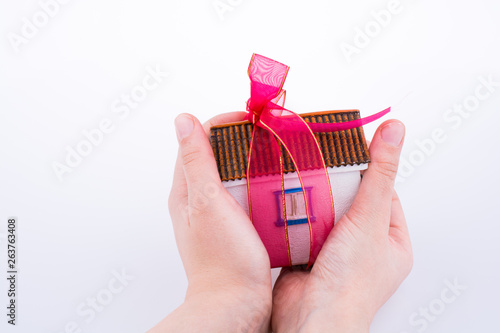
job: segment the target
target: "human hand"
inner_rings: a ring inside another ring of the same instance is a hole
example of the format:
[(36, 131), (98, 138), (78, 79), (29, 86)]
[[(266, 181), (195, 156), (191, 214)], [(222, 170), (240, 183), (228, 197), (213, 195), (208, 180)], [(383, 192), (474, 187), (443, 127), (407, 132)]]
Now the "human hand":
[(261, 332), (268, 331), (271, 313), (272, 295), (269, 257), (260, 239), (247, 214), (226, 190), (221, 183), (210, 143), (207, 137), (210, 127), (218, 124), (242, 120), (246, 112), (235, 112), (217, 116), (202, 126), (196, 118), (190, 115), (182, 114), (177, 117), (175, 122), (179, 143), (179, 150), (169, 202), (169, 208), (172, 220), (177, 244), (188, 280), (188, 287), (184, 303), (149, 332), (232, 332), (236, 331)]
[(407, 227), (401, 204), (394, 189), (394, 183), (404, 135), (404, 126), (400, 121), (391, 120), (385, 122), (377, 129), (370, 146), (371, 164), (364, 174), (359, 191), (349, 211), (336, 223), (310, 271), (294, 268), (284, 268), (276, 282), (273, 293), (272, 327), (274, 332), (368, 332), (370, 324), (377, 310), (388, 300), (411, 270), (412, 264), (412, 251)]

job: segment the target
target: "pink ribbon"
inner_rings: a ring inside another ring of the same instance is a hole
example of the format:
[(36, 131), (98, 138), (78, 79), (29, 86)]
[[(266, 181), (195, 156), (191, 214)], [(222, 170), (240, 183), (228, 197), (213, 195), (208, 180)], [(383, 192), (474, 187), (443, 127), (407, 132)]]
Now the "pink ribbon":
[[(276, 188), (280, 188), (282, 192), (282, 212), (284, 220), (284, 229), (289, 265), (292, 265), (288, 235), (288, 227), (286, 211), (283, 163), (283, 157), (280, 147), (286, 151), (293, 164), (303, 192), (310, 236), (310, 246), (308, 266), (313, 264), (321, 248), (325, 238), (333, 227), (334, 219), (334, 204), (329, 177), (320, 146), (315, 137), (314, 132), (331, 132), (355, 128), (376, 120), (389, 112), (390, 108), (365, 118), (339, 123), (307, 123), (297, 114), (284, 108), (286, 93), (283, 86), (290, 67), (276, 61), (253, 53), (248, 70), (248, 74), (251, 81), (251, 96), (247, 103), (247, 114), (246, 119), (254, 123), (247, 162), (247, 186), (250, 217), (259, 233), (259, 229), (253, 220), (252, 203), (256, 201), (261, 194), (257, 177), (268, 174), (280, 174), (280, 184), (276, 184)], [(312, 186), (317, 196), (323, 198), (329, 198), (328, 202), (315, 202), (315, 205), (323, 204), (330, 206), (329, 213), (316, 216), (314, 231), (311, 225), (311, 206), (308, 202), (309, 198), (304, 189)], [(322, 180), (302, 176), (305, 171), (318, 170)]]

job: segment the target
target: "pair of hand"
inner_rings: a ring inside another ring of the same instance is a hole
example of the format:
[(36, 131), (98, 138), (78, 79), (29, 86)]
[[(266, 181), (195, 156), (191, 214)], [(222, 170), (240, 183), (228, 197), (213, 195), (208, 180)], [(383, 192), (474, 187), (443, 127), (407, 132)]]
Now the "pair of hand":
[(394, 190), (394, 182), (405, 131), (403, 123), (393, 120), (386, 121), (377, 129), (370, 146), (371, 164), (364, 174), (359, 191), (351, 208), (335, 225), (325, 243), (312, 269), (284, 268), (272, 289), (269, 259), (266, 251), (246, 213), (221, 184), (208, 136), (210, 126), (242, 120), (245, 113), (235, 112), (217, 116), (203, 125), (192, 115), (180, 114), (175, 122), (180, 146), (169, 203), (177, 244), (189, 282), (184, 303), (149, 332), (269, 332), (325, 332), (368, 332), (370, 324), (376, 312), (395, 291), (410, 271), (412, 264), (412, 253), (408, 231), (400, 202)]

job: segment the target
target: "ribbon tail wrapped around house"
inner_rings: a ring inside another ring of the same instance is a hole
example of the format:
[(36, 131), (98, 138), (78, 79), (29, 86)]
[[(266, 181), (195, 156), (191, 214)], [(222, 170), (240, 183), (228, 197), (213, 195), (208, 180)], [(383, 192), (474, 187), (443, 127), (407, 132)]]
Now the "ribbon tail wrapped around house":
[(366, 168), (369, 161), (369, 153), (361, 126), (385, 115), (390, 108), (366, 118), (360, 118), (358, 110), (330, 111), (299, 115), (284, 108), (286, 92), (282, 89), (290, 67), (254, 53), (248, 69), (251, 85), (251, 96), (247, 103), (247, 121), (216, 126), (211, 129), (211, 142), (221, 178), (225, 187), (247, 212), (268, 252), (272, 267), (280, 267), (305, 264), (312, 265), (336, 220), (342, 216), (351, 205), (360, 183), (360, 171)]

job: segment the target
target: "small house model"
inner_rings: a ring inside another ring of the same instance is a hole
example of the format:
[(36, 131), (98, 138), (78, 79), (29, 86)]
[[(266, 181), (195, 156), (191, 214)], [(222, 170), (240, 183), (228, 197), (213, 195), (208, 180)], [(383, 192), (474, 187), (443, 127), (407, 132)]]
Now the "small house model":
[[(305, 190), (308, 200), (311, 224), (311, 229), (315, 229), (315, 218), (322, 213), (323, 205), (317, 203), (328, 199), (319, 197), (315, 192), (314, 185), (302, 189), (292, 162), (284, 149), (281, 149), (283, 160), (288, 245), (288, 252), (279, 250), (287, 246), (284, 242), (284, 221), (281, 206), (283, 192), (280, 187), (276, 188), (275, 177), (282, 176), (265, 172), (255, 180), (263, 189), (259, 207), (253, 207), (252, 212), (253, 222), (259, 221), (258, 232), (269, 254), (272, 268), (293, 265), (308, 264), (311, 243), (303, 190)], [(331, 185), (334, 203), (335, 222), (339, 220), (350, 207), (357, 192), (361, 181), (360, 171), (367, 168), (370, 158), (362, 127), (334, 132), (314, 133), (321, 148)], [(246, 173), (248, 152), (253, 126), (249, 121), (219, 125), (211, 128), (211, 143), (222, 183), (227, 190), (248, 214), (249, 210)], [(360, 119), (359, 110), (343, 110), (309, 113), (300, 115), (307, 123), (337, 123)], [(324, 180), (324, 169), (322, 179), (318, 174), (318, 170), (301, 171), (301, 177), (317, 177)], [(264, 152), (257, 158), (272, 158)], [(328, 235), (323, 235), (323, 241)]]

